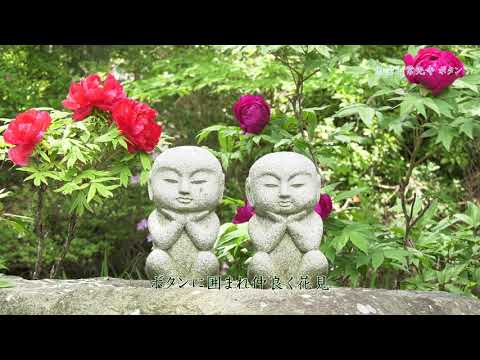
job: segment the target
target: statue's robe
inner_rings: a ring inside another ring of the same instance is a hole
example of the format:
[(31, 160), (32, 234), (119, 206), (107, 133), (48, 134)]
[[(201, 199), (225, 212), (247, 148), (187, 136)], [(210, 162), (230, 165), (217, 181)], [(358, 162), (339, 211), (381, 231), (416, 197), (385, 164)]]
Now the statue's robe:
[(301, 274), (299, 272), (304, 254), (312, 250), (319, 250), (323, 232), (323, 222), (320, 216), (312, 210), (299, 220), (279, 222), (272, 219), (267, 216), (262, 216), (258, 213), (251, 218), (248, 225), (249, 234), (254, 248), (254, 252), (265, 252), (270, 256), (273, 266), (273, 276), (280, 279), (281, 284), (285, 285), (290, 282), (292, 286), (299, 281)]
[(192, 267), (195, 262), (200, 251), (209, 251), (213, 252), (213, 247), (217, 237), (220, 223), (218, 217), (215, 212), (208, 212), (207, 214), (196, 219), (192, 215), (190, 220), (184, 221), (178, 221), (173, 213), (169, 216), (155, 209), (150, 215), (148, 219), (148, 227), (153, 239), (153, 247), (152, 252), (156, 249), (162, 250), (168, 253), (173, 263), (173, 267), (169, 272), (184, 280), (192, 278)]

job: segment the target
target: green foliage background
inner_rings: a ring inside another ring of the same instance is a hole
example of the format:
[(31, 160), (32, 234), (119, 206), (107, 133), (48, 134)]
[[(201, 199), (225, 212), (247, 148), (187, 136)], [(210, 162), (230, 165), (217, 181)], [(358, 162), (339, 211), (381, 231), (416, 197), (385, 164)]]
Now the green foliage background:
[[(217, 255), (229, 266), (227, 275), (244, 276), (250, 249), (246, 227), (229, 224), (236, 208), (243, 204), (245, 179), (250, 166), (260, 156), (271, 151), (292, 150), (308, 154), (311, 145), (326, 180), (325, 192), (333, 196), (335, 211), (326, 222), (322, 249), (333, 264), (328, 281), (334, 285), (450, 291), (474, 296), (480, 292), (480, 144), (479, 76), (480, 48), (476, 46), (434, 46), (454, 52), (464, 61), (468, 75), (434, 101), (404, 79), (402, 57), (407, 52), (415, 54), (419, 47), (405, 46), (103, 46), (0, 46), (0, 118), (11, 118), (30, 107), (49, 107), (60, 109), (70, 83), (94, 72), (103, 74), (112, 71), (123, 84), (129, 96), (143, 101), (158, 110), (166, 138), (171, 137), (172, 145), (199, 144), (213, 150), (221, 161), (228, 178), (224, 201), (218, 212), (223, 224), (216, 246)], [(144, 186), (132, 184), (125, 188), (116, 189), (115, 196), (108, 201), (92, 204), (92, 212), (86, 212), (77, 225), (77, 231), (66, 259), (62, 277), (73, 278), (109, 275), (130, 278), (144, 278), (144, 261), (150, 249), (146, 231), (138, 231), (135, 225), (153, 209)], [(0, 197), (0, 263), (7, 273), (30, 278), (36, 255), (36, 241), (29, 219), (35, 216), (34, 186), (24, 180), (28, 174), (13, 170), (9, 161), (0, 164), (0, 189), (7, 189), (10, 196)], [(243, 137), (232, 115), (232, 105), (244, 93), (262, 94), (274, 109), (271, 123), (261, 135)], [(431, 119), (422, 131), (421, 162), (413, 170), (408, 198), (417, 200), (411, 210), (417, 216), (428, 202), (428, 210), (405, 237), (405, 218), (398, 194), (398, 186), (406, 171), (414, 144), (415, 116)], [(59, 205), (62, 194), (50, 193), (45, 199), (47, 235), (44, 261), (47, 269), (59, 254), (68, 225), (69, 212)], [(308, 142), (299, 134), (288, 98), (296, 88), (291, 73), (281, 59), (286, 59), (299, 68), (316, 73), (303, 84), (303, 114)], [(406, 237), (414, 246), (404, 246)]]

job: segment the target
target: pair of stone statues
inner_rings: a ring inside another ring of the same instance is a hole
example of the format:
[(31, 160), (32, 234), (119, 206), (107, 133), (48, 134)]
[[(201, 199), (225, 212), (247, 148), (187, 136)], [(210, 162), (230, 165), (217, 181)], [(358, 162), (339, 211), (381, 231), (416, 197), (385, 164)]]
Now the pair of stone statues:
[[(265, 287), (270, 287), (275, 278), (284, 283), (306, 277), (311, 282), (328, 271), (328, 261), (319, 249), (323, 231), (322, 218), (313, 210), (320, 197), (321, 181), (313, 162), (303, 155), (291, 152), (278, 152), (263, 156), (252, 165), (246, 183), (247, 199), (255, 209), (255, 214), (248, 223), (248, 230), (255, 252), (248, 265), (248, 280), (263, 279)], [(219, 275), (219, 262), (212, 250), (218, 234), (220, 223), (215, 211), (223, 196), (225, 177), (219, 162), (208, 150), (193, 146), (182, 146), (166, 150), (157, 157), (152, 168), (149, 184), (149, 195), (157, 207), (148, 218), (148, 227), (153, 239), (153, 249), (146, 261), (146, 271), (149, 277), (161, 276), (205, 283), (208, 277)]]

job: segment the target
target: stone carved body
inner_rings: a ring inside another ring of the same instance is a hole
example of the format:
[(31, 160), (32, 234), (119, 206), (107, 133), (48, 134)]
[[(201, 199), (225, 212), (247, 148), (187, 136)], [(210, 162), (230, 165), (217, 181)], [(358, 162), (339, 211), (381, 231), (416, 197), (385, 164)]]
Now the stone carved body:
[(307, 287), (315, 287), (318, 276), (326, 274), (328, 270), (328, 261), (319, 249), (323, 231), (323, 223), (321, 217), (313, 210), (320, 197), (321, 181), (313, 163), (303, 155), (291, 152), (279, 152), (266, 155), (261, 158), (251, 167), (246, 184), (246, 191), (248, 200), (255, 208), (256, 214), (250, 220), (248, 225), (249, 233), (254, 249), (254, 254), (248, 266), (248, 276), (251, 282), (256, 278), (262, 277), (265, 282), (265, 287), (272, 288), (274, 277), (278, 278), (282, 289), (288, 284), (297, 288), (302, 277), (307, 277), (308, 281)]
[(219, 229), (219, 220), (214, 210), (223, 197), (224, 181), (224, 175), (217, 159), (205, 149), (192, 146), (182, 146), (167, 150), (157, 157), (153, 166), (149, 183), (149, 196), (155, 202), (156, 208), (150, 215), (148, 221), (148, 227), (153, 239), (153, 249), (146, 261), (146, 271), (149, 277), (163, 276), (165, 280), (170, 277), (185, 282), (195, 280), (199, 283), (205, 283), (208, 276), (218, 275), (219, 269), (219, 263), (213, 252), (213, 248)]

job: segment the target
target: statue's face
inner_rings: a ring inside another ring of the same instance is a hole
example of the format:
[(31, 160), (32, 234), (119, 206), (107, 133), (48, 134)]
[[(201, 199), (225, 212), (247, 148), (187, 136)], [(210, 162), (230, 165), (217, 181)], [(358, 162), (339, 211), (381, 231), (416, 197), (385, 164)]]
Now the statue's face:
[(247, 192), (249, 200), (259, 213), (267, 211), (279, 214), (286, 215), (294, 214), (304, 210), (308, 210), (313, 209), (319, 198), (320, 192), (320, 179), (312, 162), (307, 158), (299, 154), (293, 153), (275, 153), (268, 155), (261, 159), (252, 167), (247, 184)]
[(213, 210), (222, 198), (224, 183), (224, 176), (219, 163), (217, 159), (206, 150), (194, 147), (179, 147), (168, 150), (159, 156), (156, 160), (153, 168), (149, 186), (152, 198), (158, 207), (164, 208), (180, 212), (191, 212), (207, 210)]

